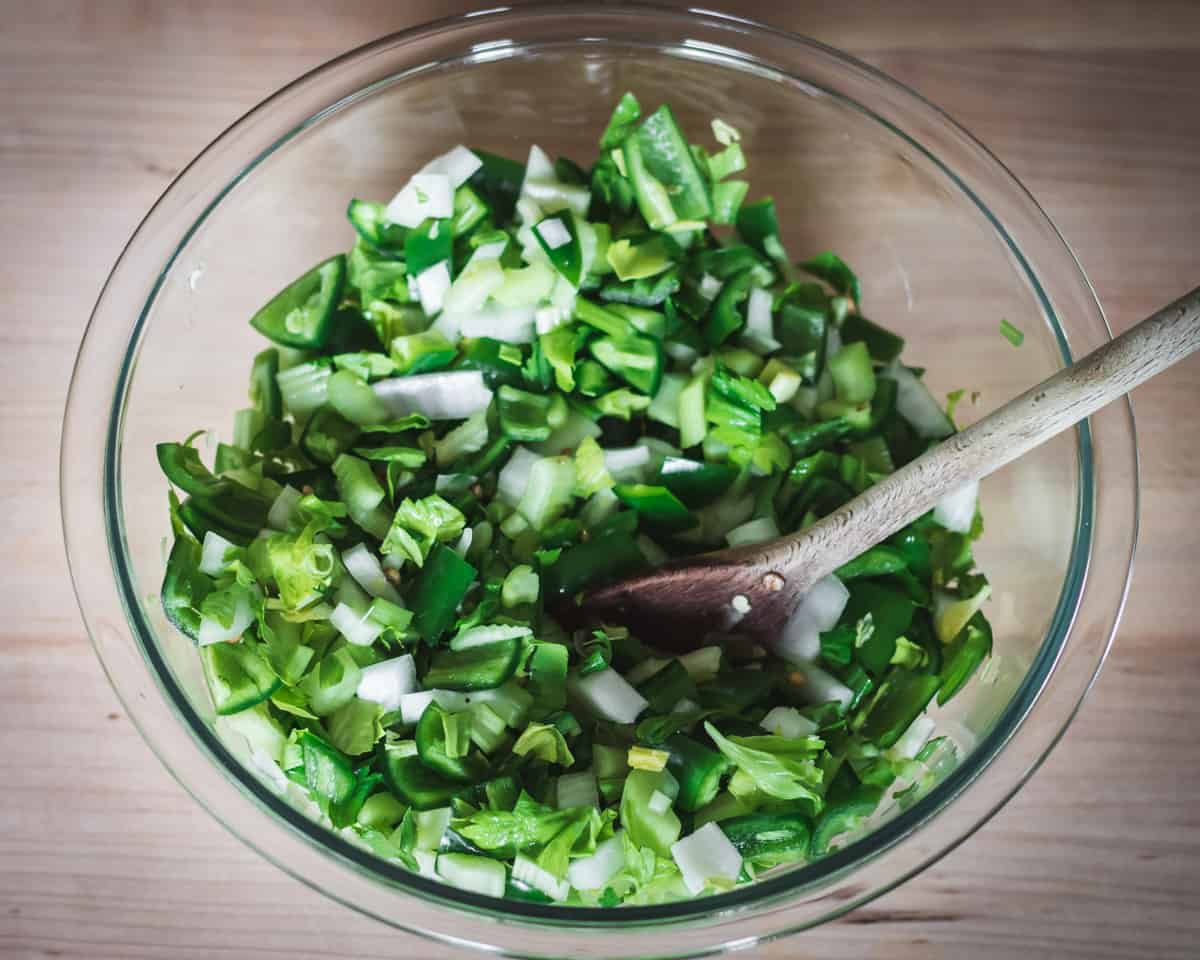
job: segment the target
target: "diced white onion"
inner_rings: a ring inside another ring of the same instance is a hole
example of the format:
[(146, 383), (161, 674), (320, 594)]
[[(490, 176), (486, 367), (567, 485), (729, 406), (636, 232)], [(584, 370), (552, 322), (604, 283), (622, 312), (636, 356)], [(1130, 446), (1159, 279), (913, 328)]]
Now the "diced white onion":
[(534, 315), (534, 323), (536, 331), (539, 335), (549, 333), (567, 321), (568, 315), (557, 306), (548, 305), (536, 308)]
[(552, 250), (557, 249), (571, 242), (571, 233), (561, 219), (553, 218), (542, 221), (535, 229), (547, 247)]
[(539, 866), (532, 860), (522, 854), (518, 854), (513, 862), (512, 871), (513, 878), (530, 886), (556, 901), (566, 900), (570, 892), (570, 885), (567, 880), (558, 878)]
[(437, 875), (448, 884), (460, 889), (492, 897), (503, 897), (506, 885), (506, 871), (502, 862), (482, 856), (457, 854), (439, 854), (435, 864)]
[(654, 790), (651, 794), (648, 803), (650, 811), (657, 814), (661, 814), (671, 807), (672, 801), (670, 797), (658, 790)]
[(407, 693), (401, 697), (399, 706), (402, 722), (407, 725), (416, 724), (430, 703), (434, 702), (436, 691), (428, 690)]
[(772, 321), (772, 311), (774, 299), (770, 292), (762, 288), (754, 288), (750, 294), (747, 305), (747, 322), (746, 329), (751, 333), (774, 340), (774, 331)]
[(722, 653), (721, 646), (708, 645), (681, 655), (677, 658), (692, 680), (698, 684), (706, 682), (716, 676), (720, 668)]
[(954, 433), (953, 424), (923, 382), (912, 374), (902, 363), (895, 361), (883, 370), (883, 376), (891, 377), (897, 383), (896, 409), (923, 439), (942, 439)]
[(413, 857), (417, 864), (419, 873), (430, 878), (435, 878), (439, 875), (436, 872), (436, 862), (439, 856), (436, 852), (429, 850), (416, 849), (412, 851)]
[(237, 549), (235, 545), (210, 529), (205, 534), (199, 566), (200, 571), (212, 577), (217, 577), (224, 572), (226, 563), (225, 558), (226, 551)]
[(727, 533), (725, 539), (730, 547), (734, 547), (758, 543), (776, 538), (780, 535), (778, 527), (774, 519), (770, 517), (764, 517), (751, 520), (734, 528)]
[(854, 699), (853, 691), (830, 674), (811, 663), (798, 664), (800, 672), (804, 675), (805, 681), (799, 690), (805, 701), (812, 704), (821, 704), (836, 701), (844, 711)]
[(418, 294), (422, 309), (427, 316), (432, 317), (441, 311), (447, 294), (451, 286), (451, 279), (448, 265), (446, 261), (440, 261), (417, 275), (416, 280)]
[(457, 370), (386, 379), (372, 385), (375, 392), (393, 416), (400, 417), (412, 413), (421, 413), (433, 420), (450, 419), (465, 419), (482, 410), (486, 410), (492, 399), (492, 392), (486, 385), (481, 372), (476, 370)]
[(301, 493), (290, 485), (285, 485), (274, 501), (268, 512), (267, 519), (267, 525), (274, 530), (287, 531), (292, 516), (301, 497)]
[(552, 163), (546, 153), (534, 144), (530, 150), (520, 194), (519, 208), (523, 202), (526, 209), (521, 211), (525, 223), (541, 218), (529, 215), (528, 207), (531, 202), (542, 212), (549, 214), (568, 208), (582, 218), (586, 215), (590, 200), (590, 192), (587, 187), (565, 184), (558, 180)]
[(727, 883), (736, 882), (742, 868), (742, 856), (715, 822), (709, 822), (690, 835), (671, 845), (671, 853), (682, 874), (685, 884), (693, 894), (699, 894), (713, 879)]
[(929, 739), (936, 727), (936, 723), (931, 717), (923, 714), (914, 719), (906, 730), (887, 752), (887, 756), (894, 760), (915, 758)]
[(487, 300), (504, 282), (504, 272), (495, 258), (476, 260), (474, 256), (454, 280), (444, 298), (442, 309), (446, 312), (470, 314), (481, 309)]
[(652, 456), (650, 448), (642, 443), (631, 447), (609, 449), (604, 451), (605, 468), (615, 477), (619, 474), (630, 474), (637, 475), (641, 473), (643, 468), (650, 463)]
[(611, 667), (574, 679), (571, 685), (573, 692), (594, 714), (616, 723), (633, 723), (648, 705), (648, 701), (616, 671)]
[(482, 166), (482, 162), (474, 152), (462, 145), (457, 145), (448, 152), (430, 161), (418, 171), (418, 175), (440, 174), (446, 176), (453, 188), (461, 186)]
[(528, 626), (497, 624), (473, 627), (455, 636), (450, 642), (450, 650), (457, 651), (487, 645), (498, 641), (523, 638), (532, 635), (532, 630)]
[(384, 216), (388, 221), (410, 228), (416, 227), (427, 218), (449, 218), (453, 212), (453, 188), (449, 177), (440, 173), (418, 173), (399, 191), (386, 207)]
[(567, 809), (576, 807), (593, 808), (599, 807), (599, 797), (595, 774), (590, 770), (582, 772), (562, 775), (558, 779), (556, 787), (556, 805), (558, 809)]
[(469, 527), (464, 529), (458, 541), (453, 548), (456, 553), (461, 557), (465, 557), (471, 546), (474, 534), (472, 528)]
[(365, 615), (361, 615), (345, 603), (338, 603), (330, 616), (330, 622), (345, 638), (351, 644), (361, 646), (370, 646), (382, 633), (385, 627)]
[(542, 457), (527, 448), (518, 445), (498, 475), (496, 496), (510, 507), (516, 507), (527, 487), (533, 467)]
[(463, 314), (458, 320), (460, 335), (467, 338), (487, 337), (509, 343), (522, 344), (532, 342), (535, 335), (535, 319), (536, 309), (533, 305), (504, 307), (492, 304), (470, 313)]
[(849, 592), (839, 579), (831, 575), (817, 582), (803, 595), (784, 628), (781, 636), (776, 642), (777, 652), (788, 659), (806, 661), (815, 660), (820, 652), (819, 634), (833, 628), (837, 623), (849, 599)]
[(969, 533), (973, 524), (978, 501), (979, 481), (974, 481), (943, 497), (935, 506), (933, 512), (933, 520), (946, 529), (958, 533)]
[(621, 836), (616, 835), (599, 844), (590, 856), (573, 860), (568, 867), (567, 877), (572, 887), (581, 890), (599, 890), (625, 865), (624, 846)]
[(411, 655), (406, 654), (401, 656), (370, 665), (362, 668), (359, 683), (356, 689), (358, 699), (379, 703), (388, 713), (400, 709), (403, 697), (412, 694), (417, 687), (415, 663)]
[(719, 279), (711, 274), (703, 274), (698, 288), (701, 296), (710, 301), (714, 299), (719, 293), (723, 286), (723, 282)]
[(402, 602), (398, 592), (385, 576), (379, 560), (364, 544), (360, 543), (342, 553), (342, 561), (351, 577), (372, 597), (381, 598), (397, 604)]
[(456, 691), (435, 689), (413, 692), (402, 696), (400, 704), (401, 717), (404, 724), (414, 724), (418, 722), (426, 707), (432, 702), (436, 702), (448, 712), (462, 712), (470, 706), (473, 698), (484, 699), (476, 694), (468, 694)]
[(790, 739), (794, 739), (814, 734), (818, 728), (816, 724), (793, 707), (778, 706), (771, 709), (760, 721), (760, 726), (771, 734)]
[(243, 591), (238, 594), (231, 624), (227, 627), (207, 617), (202, 617), (197, 638), (198, 645), (203, 646), (236, 640), (256, 620), (250, 591)]
[(674, 360), (684, 365), (690, 365), (697, 359), (698, 355), (697, 351), (693, 348), (677, 341), (668, 341), (664, 346), (665, 352)]

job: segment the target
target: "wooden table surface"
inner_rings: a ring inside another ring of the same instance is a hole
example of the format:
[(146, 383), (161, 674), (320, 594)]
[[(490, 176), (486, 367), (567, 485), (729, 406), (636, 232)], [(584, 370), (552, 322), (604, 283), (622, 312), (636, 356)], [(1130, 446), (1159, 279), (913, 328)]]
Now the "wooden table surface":
[[(0, 587), (0, 914), (0, 952), (6, 956), (193, 957), (268, 955), (321, 958), (450, 956), (450, 952), (388, 929), (310, 891), (243, 847), (190, 800), (143, 745), (111, 693), (77, 615), (60, 541), (56, 483), (57, 441), (72, 355), (105, 274), (144, 211), (188, 159), (241, 112), (299, 73), (378, 35), (470, 4), (421, 2), (290, 3), (10, 0), (0, 5), (0, 299), (0, 448), (9, 466), (0, 478), (7, 561)], [(1200, 629), (1197, 404), (1200, 399), (1200, 362), (1192, 361), (1136, 392), (1144, 507), (1137, 575), (1122, 632), (1104, 674), (1066, 738), (1032, 782), (985, 829), (920, 877), (843, 920), (760, 952), (765, 957), (1196, 957), (1200, 932)], [(710, 3), (810, 34), (868, 60), (917, 88), (977, 133), (1028, 186), (1073, 243), (1118, 331), (1200, 281), (1200, 4), (1010, 2), (988, 5), (893, 2), (733, 3)]]

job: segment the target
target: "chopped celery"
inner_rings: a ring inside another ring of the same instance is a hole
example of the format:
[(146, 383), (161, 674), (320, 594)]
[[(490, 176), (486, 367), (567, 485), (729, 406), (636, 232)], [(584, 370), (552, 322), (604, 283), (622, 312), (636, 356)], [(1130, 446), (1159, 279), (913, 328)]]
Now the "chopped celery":
[[(195, 643), (218, 726), (277, 786), (291, 784), (315, 803), (314, 815), (384, 856), (473, 895), (586, 906), (657, 903), (749, 883), (758, 871), (819, 857), (893, 795), (903, 807), (924, 787), (937, 724), (927, 706), (954, 698), (982, 668), (996, 641), (984, 611), (992, 588), (976, 568), (973, 544), (983, 533), (976, 486), (955, 491), (895, 536), (862, 552), (800, 597), (779, 641), (724, 643), (752, 602), (742, 595), (677, 657), (670, 637), (637, 635), (617, 621), (574, 623), (580, 593), (632, 575), (728, 544), (746, 548), (811, 525), (956, 430), (949, 410), (904, 360), (904, 337), (862, 314), (859, 277), (832, 251), (793, 263), (774, 199), (749, 194), (756, 144), (721, 119), (711, 125), (717, 147), (689, 142), (669, 106), (646, 111), (629, 92), (616, 105), (594, 157), (552, 157), (533, 144), (519, 161), (458, 145), (414, 171), (389, 204), (353, 199), (346, 212), (355, 243), (285, 286), (250, 322), (274, 344), (252, 358), (248, 407), (234, 413), (231, 442), (216, 444), (212, 470), (194, 437), (156, 449), (169, 483), (172, 544), (160, 593), (166, 619)], [(1000, 331), (1017, 345), (1021, 332), (1004, 320)]]

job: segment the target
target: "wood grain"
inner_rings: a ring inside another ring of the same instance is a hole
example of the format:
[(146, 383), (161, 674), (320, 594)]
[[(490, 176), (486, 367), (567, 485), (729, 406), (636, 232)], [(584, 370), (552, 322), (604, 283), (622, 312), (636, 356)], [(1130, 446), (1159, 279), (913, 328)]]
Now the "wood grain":
[[(0, 321), (0, 444), (10, 465), (0, 478), (9, 562), (0, 589), (5, 616), (0, 656), (0, 951), (10, 957), (439, 957), (456, 955), (380, 926), (317, 895), (258, 858), (207, 818), (144, 748), (107, 686), (75, 611), (57, 531), (57, 437), (73, 351), (104, 276), (136, 222), (175, 172), (230, 121), (280, 85), (357, 43), (468, 4), (363, 0), (356, 3), (6, 2), (0, 40), (0, 198), (0, 282), (5, 308)], [(864, 910), (757, 955), (872, 958), (1193, 957), (1200, 932), (1200, 767), (1193, 760), (1200, 726), (1199, 535), (1195, 523), (1200, 453), (1193, 416), (1200, 396), (1200, 370), (1193, 360), (1136, 390), (1145, 503), (1137, 576), (1120, 639), (1096, 689), (1060, 747), (1033, 780), (987, 827), (936, 866)], [(1200, 6), (1193, 3), (1048, 3), (1023, 0), (991, 5), (903, 2), (729, 3), (722, 5), (849, 49), (922, 91), (982, 138), (1026, 183), (1073, 243), (1117, 329), (1124, 328), (1200, 277)]]

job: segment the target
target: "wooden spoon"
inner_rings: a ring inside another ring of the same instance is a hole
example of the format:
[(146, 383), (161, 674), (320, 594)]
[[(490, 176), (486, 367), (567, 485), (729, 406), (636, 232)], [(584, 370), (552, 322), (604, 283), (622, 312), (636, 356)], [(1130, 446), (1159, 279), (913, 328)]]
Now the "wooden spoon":
[(1198, 287), (1069, 367), (1062, 370), (888, 476), (809, 528), (771, 541), (698, 555), (592, 591), (560, 613), (569, 623), (592, 619), (625, 625), (652, 645), (682, 651), (703, 645), (711, 633), (730, 629), (736, 604), (746, 610), (734, 627), (738, 634), (761, 638), (776, 637), (805, 591), (822, 578), (930, 510), (944, 496), (999, 469), (1200, 348), (1200, 291)]

